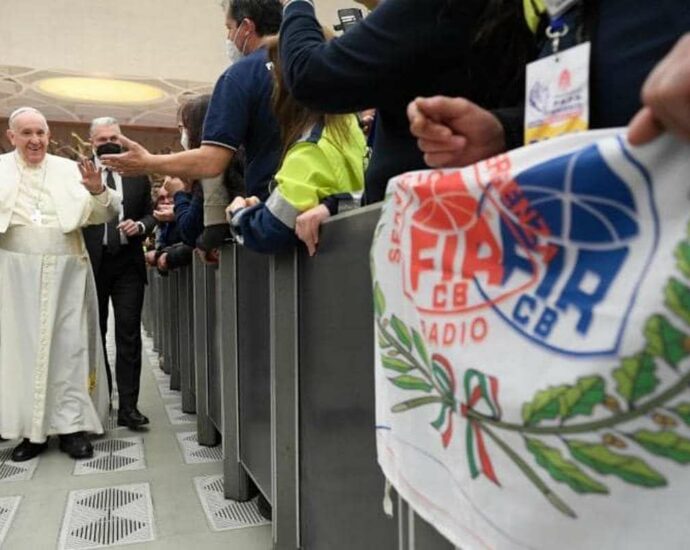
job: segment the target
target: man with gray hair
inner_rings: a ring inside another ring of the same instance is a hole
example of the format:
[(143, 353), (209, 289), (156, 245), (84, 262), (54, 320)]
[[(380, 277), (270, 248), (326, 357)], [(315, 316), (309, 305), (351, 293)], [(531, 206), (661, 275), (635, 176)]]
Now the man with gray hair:
[(0, 433), (5, 438), (24, 440), (12, 451), (12, 461), (27, 461), (46, 450), (49, 435), (60, 435), (60, 449), (75, 458), (87, 458), (94, 452), (85, 432), (103, 433), (102, 421), (108, 409), (104, 358), (96, 325), (97, 311), (96, 291), (81, 230), (84, 225), (104, 222), (118, 214), (121, 196), (104, 186), (97, 169), (89, 159), (80, 163), (48, 154), (50, 131), (45, 117), (36, 109), (25, 107), (11, 113), (7, 135), (15, 150), (0, 156)]
[[(145, 236), (153, 230), (156, 221), (152, 215), (152, 207), (149, 178), (145, 176), (123, 177), (119, 174), (101, 166), (99, 158), (102, 154), (123, 152), (120, 137), (121, 130), (116, 119), (103, 116), (92, 121), (90, 132), (90, 139), (97, 168), (102, 168), (101, 175), (103, 184), (117, 191), (123, 198), (123, 205), (119, 218), (108, 223), (84, 228), (84, 234), (95, 277), (98, 296), (101, 334), (104, 348), (108, 322), (109, 304), (112, 299), (115, 322), (116, 361), (114, 365), (119, 398), (118, 425), (136, 430), (150, 422), (138, 409), (142, 347), (140, 327), (146, 277), (143, 243)], [(111, 367), (106, 356), (109, 390), (112, 395), (112, 378)]]

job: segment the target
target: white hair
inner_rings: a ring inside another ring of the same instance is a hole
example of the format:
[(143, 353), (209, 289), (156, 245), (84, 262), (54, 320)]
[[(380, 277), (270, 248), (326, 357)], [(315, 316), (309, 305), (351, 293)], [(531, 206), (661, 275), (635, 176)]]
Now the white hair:
[(32, 107), (25, 106), (15, 109), (10, 115), (8, 121), (8, 125), (11, 130), (16, 130), (16, 126), (15, 123), (17, 118), (21, 115), (27, 113), (31, 113), (39, 115), (45, 123), (46, 129), (48, 129), (48, 123), (46, 117), (38, 110)]
[(112, 117), (100, 117), (92, 120), (90, 128), (90, 135), (93, 136), (95, 131), (98, 127), (107, 126), (118, 126), (119, 129), (119, 124), (118, 120)]

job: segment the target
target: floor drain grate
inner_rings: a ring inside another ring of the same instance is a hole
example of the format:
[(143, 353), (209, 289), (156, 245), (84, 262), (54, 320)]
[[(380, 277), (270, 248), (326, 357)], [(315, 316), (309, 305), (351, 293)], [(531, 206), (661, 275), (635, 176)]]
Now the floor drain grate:
[(214, 531), (219, 531), (267, 525), (271, 523), (259, 514), (256, 499), (248, 502), (238, 502), (225, 499), (223, 495), (223, 480), (222, 476), (215, 475), (198, 477), (194, 479), (196, 490), (210, 526)]
[(219, 461), (223, 460), (222, 449), (220, 445), (213, 447), (204, 447), (199, 445), (196, 432), (184, 432), (175, 434), (180, 445), (185, 463), (190, 464), (206, 463)]
[(90, 459), (77, 461), (74, 470), (74, 475), (81, 475), (121, 471), (129, 471), (145, 469), (143, 442), (142, 437), (132, 437), (98, 441), (94, 445), (94, 457)]
[(155, 540), (152, 503), (149, 483), (142, 484), (74, 491), (70, 493), (64, 520), (60, 535), (59, 550), (84, 550), (109, 546), (143, 542)]
[(181, 403), (173, 403), (165, 405), (166, 410), (169, 420), (172, 425), (179, 425), (192, 423), (196, 423), (196, 415), (189, 414), (182, 411), (182, 407)]
[(19, 506), (21, 500), (21, 496), (15, 496), (11, 497), (6, 497), (0, 498), (0, 548), (2, 547), (4, 539), (5, 539), (9, 531), (16, 512)]
[(19, 481), (31, 480), (41, 458), (37, 457), (25, 462), (18, 463), (11, 460), (12, 448), (0, 449), (0, 482)]

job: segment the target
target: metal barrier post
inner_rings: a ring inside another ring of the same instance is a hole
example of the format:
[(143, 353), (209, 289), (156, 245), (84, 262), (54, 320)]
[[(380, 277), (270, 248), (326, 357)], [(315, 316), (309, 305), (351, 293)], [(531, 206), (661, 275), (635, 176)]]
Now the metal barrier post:
[(178, 331), (181, 338), (180, 350), (181, 350), (180, 362), (182, 405), (182, 411), (186, 413), (196, 413), (196, 400), (194, 392), (194, 379), (195, 375), (194, 360), (194, 320), (193, 309), (194, 305), (193, 294), (193, 268), (190, 264), (180, 270), (180, 309)]
[(177, 271), (170, 271), (168, 275), (168, 279), (170, 287), (169, 296), (170, 303), (169, 308), (170, 318), (168, 322), (170, 323), (170, 390), (180, 390), (180, 342), (180, 303), (179, 299), (180, 273)]
[(161, 298), (161, 317), (160, 315), (162, 330), (161, 329), (162, 338), (163, 371), (167, 374), (171, 374), (171, 334), (170, 311), (170, 282), (169, 277), (162, 277), (161, 278), (162, 287)]
[(207, 274), (206, 267), (200, 259), (195, 256), (194, 261), (194, 318), (195, 328), (194, 332), (195, 348), (196, 398), (198, 440), (201, 445), (212, 446), (217, 444), (217, 433), (209, 416), (207, 384), (207, 361), (209, 348), (207, 324), (207, 301), (206, 280)]
[(221, 249), (220, 260), (220, 279), (217, 291), (219, 296), (220, 331), (222, 336), (220, 340), (220, 356), (222, 391), (223, 425), (222, 436), (224, 463), (224, 497), (241, 502), (250, 499), (250, 480), (240, 461), (239, 448), (239, 393), (237, 332), (236, 275), (236, 252), (235, 245), (226, 245)]
[(299, 437), (301, 451), (299, 455), (300, 539), (302, 547), (309, 550), (347, 550), (358, 548), (392, 549), (396, 547), (398, 532), (397, 523), (385, 515), (382, 508), (385, 480), (377, 463), (375, 431), (374, 348), (373, 304), (369, 256), (372, 238), (380, 213), (380, 206), (371, 206), (334, 217), (322, 226), (319, 253), (311, 259), (303, 248), (299, 250)]
[(250, 251), (243, 247), (236, 247), (236, 293), (238, 348), (240, 462), (267, 500), (272, 501), (271, 428), (270, 326), (269, 266), (270, 257)]
[(273, 536), (274, 548), (282, 550), (300, 549), (298, 455), (299, 451), (298, 428), (299, 413), (298, 394), (299, 369), (298, 352), (298, 304), (297, 255), (293, 252), (271, 257), (270, 269), (270, 317), (271, 353), (270, 357), (271, 373), (271, 425)]

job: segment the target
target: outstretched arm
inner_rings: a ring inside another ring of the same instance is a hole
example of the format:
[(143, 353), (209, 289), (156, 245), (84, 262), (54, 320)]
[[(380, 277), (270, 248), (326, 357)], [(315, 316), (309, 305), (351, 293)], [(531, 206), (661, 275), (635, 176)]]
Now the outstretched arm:
[(228, 148), (210, 145), (203, 145), (197, 149), (176, 153), (160, 155), (152, 154), (141, 145), (121, 135), (120, 140), (127, 151), (116, 155), (102, 155), (101, 162), (106, 166), (126, 175), (150, 174), (155, 173), (187, 178), (195, 178), (213, 177), (221, 174), (234, 155), (234, 151)]

